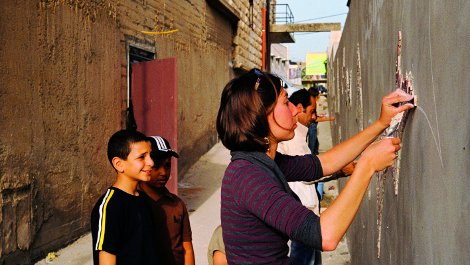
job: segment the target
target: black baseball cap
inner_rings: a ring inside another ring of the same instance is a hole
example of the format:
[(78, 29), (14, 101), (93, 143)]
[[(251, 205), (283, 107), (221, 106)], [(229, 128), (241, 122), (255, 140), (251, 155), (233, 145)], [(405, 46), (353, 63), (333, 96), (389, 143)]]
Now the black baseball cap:
[(179, 158), (179, 156), (177, 152), (170, 147), (169, 141), (164, 138), (160, 136), (152, 136), (148, 137), (152, 145), (152, 153), (156, 153), (156, 154), (160, 153), (168, 154), (177, 158)]

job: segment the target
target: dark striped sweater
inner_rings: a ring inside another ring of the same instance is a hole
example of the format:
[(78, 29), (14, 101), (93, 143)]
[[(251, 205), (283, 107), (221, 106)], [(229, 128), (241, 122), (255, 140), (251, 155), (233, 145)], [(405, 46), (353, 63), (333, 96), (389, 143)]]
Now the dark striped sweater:
[(322, 177), (322, 170), (320, 162), (316, 156), (309, 155), (303, 156), (289, 156), (278, 153), (275, 162), (265, 154), (257, 152), (232, 152), (232, 160), (225, 173), (222, 184), (221, 199), (221, 217), (226, 254), (229, 264), (289, 264), (287, 240), (292, 239), (299, 241), (321, 250), (321, 234), (319, 218), (296, 199), (285, 181), (311, 181)]

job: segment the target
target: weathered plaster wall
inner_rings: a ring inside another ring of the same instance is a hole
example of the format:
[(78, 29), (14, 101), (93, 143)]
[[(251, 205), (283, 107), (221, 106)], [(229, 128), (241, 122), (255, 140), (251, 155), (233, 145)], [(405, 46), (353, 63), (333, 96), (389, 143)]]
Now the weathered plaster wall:
[(333, 130), (335, 144), (348, 138), (376, 119), (379, 115), (381, 98), (394, 89), (398, 31), (402, 32), (401, 70), (411, 78), (414, 91), (418, 96), (418, 107), (411, 112), (402, 139), (402, 149), (400, 153), (399, 180), (396, 193), (391, 173), (385, 176), (380, 241), (378, 223), (380, 204), (377, 199), (380, 193), (378, 178), (374, 175), (359, 212), (347, 234), (353, 264), (467, 264), (470, 259), (468, 248), (470, 244), (470, 201), (469, 197), (470, 133), (470, 51), (467, 46), (470, 41), (470, 1), (393, 1), (369, 0), (365, 1), (352, 1), (340, 45), (328, 73), (330, 109), (337, 117)]
[[(106, 158), (106, 146), (109, 136), (115, 131), (124, 127), (127, 96), (127, 43), (155, 51), (158, 58), (176, 57), (178, 62), (178, 143), (180, 154), (179, 165), (181, 174), (217, 141), (214, 122), (222, 88), (238, 71), (261, 66), (261, 13), (262, 1), (255, 1), (253, 24), (249, 23), (249, 0), (227, 1), (241, 15), (238, 24), (232, 25), (224, 14), (208, 5), (206, 1), (144, 1), (24, 0), (20, 1), (2, 1), (0, 9), (0, 149), (0, 264), (27, 264), (51, 251), (62, 247), (89, 230), (90, 212), (96, 200), (114, 180), (114, 173)], [(178, 33), (163, 35), (146, 35), (140, 31), (166, 31), (178, 28)]]
[(6, 264), (28, 264), (31, 256), (41, 255), (43, 251), (71, 241), (88, 230), (91, 206), (103, 190), (112, 183), (113, 172), (106, 164), (106, 141), (110, 134), (119, 128), (122, 110), (119, 77), (119, 37), (113, 11), (109, 6), (91, 3), (76, 8), (63, 5), (50, 6), (34, 1), (4, 1), (0, 10), (0, 38), (2, 42), (0, 50), (0, 111), (1, 115), (0, 136), (0, 260), (5, 260)]

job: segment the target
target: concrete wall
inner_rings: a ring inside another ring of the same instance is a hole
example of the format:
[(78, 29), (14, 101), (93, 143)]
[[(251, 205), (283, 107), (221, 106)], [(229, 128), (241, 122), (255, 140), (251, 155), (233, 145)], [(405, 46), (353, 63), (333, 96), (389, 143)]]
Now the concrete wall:
[(353, 264), (467, 264), (470, 259), (468, 248), (470, 244), (470, 201), (469, 197), (470, 133), (470, 51), (467, 46), (470, 41), (470, 1), (394, 1), (368, 0), (364, 1), (352, 1), (340, 44), (328, 74), (330, 95), (329, 100), (330, 111), (337, 116), (333, 131), (334, 142), (337, 143), (351, 136), (375, 120), (379, 116), (381, 97), (393, 90), (395, 86), (395, 64), (397, 56), (398, 31), (402, 31), (402, 47), (401, 70), (412, 82), (413, 89), (419, 98), (418, 107), (412, 111), (403, 134), (398, 175), (386, 174), (383, 182), (374, 176), (362, 203), (359, 213), (348, 232), (348, 240)]
[(271, 66), (270, 71), (275, 74), (285, 77), (287, 80), (289, 77), (289, 69), (288, 50), (287, 46), (286, 46), (282, 44), (271, 44)]
[[(25, 264), (67, 244), (89, 230), (90, 212), (97, 199), (114, 180), (114, 173), (106, 158), (106, 146), (109, 136), (115, 131), (124, 127), (127, 96), (127, 48), (129, 44), (156, 52), (157, 58), (177, 57), (179, 81), (178, 144), (181, 157), (179, 161), (181, 175), (202, 154), (216, 142), (215, 119), (221, 90), (228, 80), (238, 72), (261, 65), (261, 1), (255, 1), (254, 23), (250, 24), (248, 20), (249, 1), (230, 1), (229, 6), (239, 14), (241, 20), (233, 25), (223, 13), (208, 5), (206, 1), (86, 1), (82, 0), (64, 1), (23, 0), (19, 1), (3, 1), (0, 10), (0, 137), (0, 264)], [(140, 31), (166, 31), (178, 28), (178, 33), (162, 35), (147, 35)]]

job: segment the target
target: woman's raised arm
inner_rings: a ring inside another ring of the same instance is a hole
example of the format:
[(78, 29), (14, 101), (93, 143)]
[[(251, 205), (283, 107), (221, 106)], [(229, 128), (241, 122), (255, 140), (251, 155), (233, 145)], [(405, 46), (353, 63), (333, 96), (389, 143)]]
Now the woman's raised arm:
[(324, 153), (318, 155), (322, 165), (324, 175), (326, 176), (336, 172), (352, 161), (368, 146), (379, 136), (381, 132), (389, 126), (392, 119), (396, 114), (414, 107), (412, 103), (407, 103), (400, 106), (396, 106), (396, 103), (407, 102), (414, 98), (413, 96), (408, 94), (401, 90), (396, 90), (382, 99), (381, 113), (379, 119), (365, 129), (349, 139), (341, 143)]

